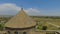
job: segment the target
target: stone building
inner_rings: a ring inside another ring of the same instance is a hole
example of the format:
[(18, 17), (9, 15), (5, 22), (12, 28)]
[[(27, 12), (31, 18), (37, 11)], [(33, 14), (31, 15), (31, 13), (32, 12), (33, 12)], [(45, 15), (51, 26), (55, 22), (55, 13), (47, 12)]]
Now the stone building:
[(47, 32), (41, 32), (35, 31), (36, 23), (33, 19), (32, 19), (24, 12), (23, 8), (22, 8), (19, 13), (15, 14), (17, 15), (15, 16), (5, 24), (5, 30), (0, 32), (0, 34), (45, 34)]

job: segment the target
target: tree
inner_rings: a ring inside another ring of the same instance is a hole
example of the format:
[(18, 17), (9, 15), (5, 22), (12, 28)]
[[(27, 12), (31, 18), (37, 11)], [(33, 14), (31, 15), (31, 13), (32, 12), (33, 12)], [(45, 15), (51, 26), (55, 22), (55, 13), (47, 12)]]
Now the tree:
[(46, 30), (47, 28), (47, 26), (42, 26), (42, 30)]
[(0, 30), (3, 30), (4, 28), (4, 26), (1, 22), (0, 26)]

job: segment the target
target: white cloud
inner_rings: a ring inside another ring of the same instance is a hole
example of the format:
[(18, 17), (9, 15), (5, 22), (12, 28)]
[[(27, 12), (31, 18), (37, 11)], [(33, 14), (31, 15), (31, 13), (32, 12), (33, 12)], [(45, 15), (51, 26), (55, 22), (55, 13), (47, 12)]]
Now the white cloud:
[(24, 10), (30, 15), (39, 15), (40, 13), (41, 12), (37, 9), (33, 8), (28, 8), (30, 9)]
[[(17, 13), (21, 8), (22, 7), (18, 7), (16, 4), (8, 3), (3, 3), (5, 4), (0, 4), (0, 15), (13, 15)], [(40, 12), (36, 9), (32, 8), (29, 8), (25, 10), (29, 15), (35, 15), (39, 13)]]
[(6, 4), (0, 4), (0, 15), (4, 15), (7, 14), (5, 15), (9, 14), (12, 15), (10, 14), (15, 14), (18, 10), (19, 12), (20, 7), (17, 6), (17, 5), (9, 3), (4, 3)]

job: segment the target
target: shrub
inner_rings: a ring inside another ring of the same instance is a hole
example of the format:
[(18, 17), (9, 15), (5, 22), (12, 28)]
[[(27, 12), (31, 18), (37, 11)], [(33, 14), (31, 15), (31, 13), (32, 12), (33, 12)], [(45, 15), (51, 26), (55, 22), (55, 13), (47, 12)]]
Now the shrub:
[(42, 30), (47, 30), (47, 26), (42, 26)]

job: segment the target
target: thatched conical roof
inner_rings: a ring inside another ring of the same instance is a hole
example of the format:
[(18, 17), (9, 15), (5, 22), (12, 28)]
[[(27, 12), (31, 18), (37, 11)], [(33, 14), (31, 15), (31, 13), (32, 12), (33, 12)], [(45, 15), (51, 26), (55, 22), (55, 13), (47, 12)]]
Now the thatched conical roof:
[(15, 15), (17, 16), (15, 16), (5, 24), (6, 27), (17, 28), (24, 28), (34, 26), (37, 24), (23, 11), (25, 10), (21, 9), (21, 11), (17, 14)]

